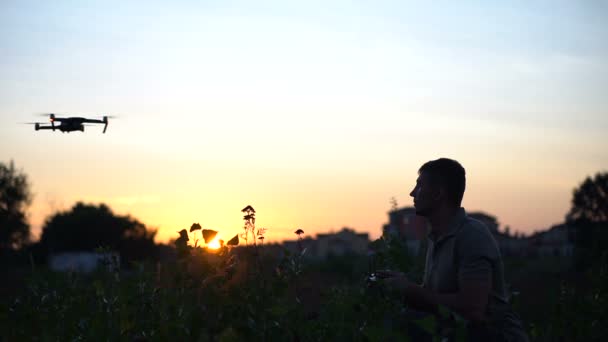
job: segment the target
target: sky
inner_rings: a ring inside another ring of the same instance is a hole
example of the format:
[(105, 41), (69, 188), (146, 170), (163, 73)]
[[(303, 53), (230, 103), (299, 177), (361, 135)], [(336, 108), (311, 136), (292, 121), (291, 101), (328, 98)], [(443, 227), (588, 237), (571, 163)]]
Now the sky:
[[(35, 237), (50, 214), (69, 209), (77, 202), (106, 203), (116, 214), (129, 215), (158, 230), (157, 241), (166, 242), (196, 221), (228, 238), (243, 230), (241, 209), (250, 204), (257, 210), (257, 226), (266, 228), (269, 242), (295, 238), (294, 231), (301, 227), (308, 235), (339, 230), (346, 226), (378, 238), (394, 197), (400, 206), (409, 206), (418, 168), (425, 162), (445, 156), (460, 161), (467, 171), (467, 188), (462, 205), (469, 211), (483, 211), (496, 216), (502, 227), (528, 234), (561, 222), (569, 209), (573, 189), (587, 177), (608, 169), (608, 24), (608, 3), (600, 1), (435, 1), (431, 2), (383, 1), (55, 1), (3, 0), (0, 7), (0, 162), (11, 161), (29, 177), (33, 199), (27, 213)], [(85, 133), (40, 131), (19, 123), (48, 120), (37, 115), (50, 112), (95, 118), (113, 114), (106, 135), (100, 127), (86, 127)]]

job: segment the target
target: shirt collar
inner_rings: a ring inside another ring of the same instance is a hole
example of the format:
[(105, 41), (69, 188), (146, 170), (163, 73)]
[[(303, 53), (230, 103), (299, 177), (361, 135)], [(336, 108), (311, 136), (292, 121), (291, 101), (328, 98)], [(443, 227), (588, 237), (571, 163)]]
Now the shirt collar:
[(454, 236), (460, 227), (462, 222), (467, 216), (464, 208), (461, 207), (452, 218), (444, 234), (438, 236), (431, 231), (428, 235), (429, 239), (436, 244), (452, 236)]

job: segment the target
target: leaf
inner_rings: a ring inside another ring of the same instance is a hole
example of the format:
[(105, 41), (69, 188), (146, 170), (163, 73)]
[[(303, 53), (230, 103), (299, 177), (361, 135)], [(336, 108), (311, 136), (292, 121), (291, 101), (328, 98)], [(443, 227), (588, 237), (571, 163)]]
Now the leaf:
[(264, 240), (264, 236), (259, 236), (258, 239), (260, 240)]
[(289, 312), (289, 308), (285, 305), (275, 305), (271, 307), (268, 310), (270, 313), (277, 317), (282, 317), (288, 314)]
[(232, 246), (240, 244), (239, 243), (239, 239), (238, 234), (236, 235), (225, 244), (231, 246)]
[(229, 342), (242, 340), (243, 337), (238, 334), (234, 328), (230, 327), (228, 327), (220, 332), (220, 333), (217, 340), (220, 342)]
[(249, 205), (247, 206), (240, 211), (243, 212), (250, 212), (255, 213), (255, 211), (253, 207)]
[(446, 319), (450, 317), (451, 317), (449, 309), (443, 305), (438, 305), (438, 309), (439, 313), (442, 318)]
[(414, 323), (419, 327), (428, 333), (432, 335), (436, 333), (437, 324), (436, 320), (434, 316), (427, 316), (421, 319), (415, 320), (414, 319)]
[(203, 229), (202, 232), (203, 237), (205, 241), (207, 244), (216, 236), (218, 232), (214, 230), (207, 229)]
[(297, 229), (294, 233), (298, 235), (303, 234), (304, 234), (304, 231), (301, 229)]
[(189, 241), (188, 233), (186, 229), (183, 229), (177, 233), (181, 234), (180, 235), (180, 239), (187, 241)]
[(188, 243), (188, 239), (186, 229), (182, 230), (186, 235), (183, 235), (176, 239), (175, 244), (178, 254), (178, 256), (183, 257), (188, 255), (189, 254)]
[(190, 232), (192, 232), (196, 230), (201, 230), (202, 228), (200, 224), (198, 223), (193, 223), (191, 227), (190, 228)]

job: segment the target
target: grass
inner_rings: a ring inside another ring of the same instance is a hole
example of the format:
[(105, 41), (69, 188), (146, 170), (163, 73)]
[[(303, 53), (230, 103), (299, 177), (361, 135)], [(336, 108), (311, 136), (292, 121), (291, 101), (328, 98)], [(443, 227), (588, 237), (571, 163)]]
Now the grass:
[[(176, 242), (178, 259), (158, 264), (135, 263), (130, 272), (102, 269), (92, 274), (56, 273), (43, 268), (30, 268), (13, 271), (2, 286), (3, 299), (0, 303), (0, 328), (2, 341), (76, 341), (80, 340), (119, 341), (160, 341), (173, 340), (196, 341), (284, 340), (303, 341), (335, 340), (362, 341), (406, 340), (410, 329), (425, 330), (437, 335), (438, 321), (431, 319), (413, 320), (405, 314), (408, 310), (399, 299), (387, 295), (382, 288), (366, 282), (369, 263), (368, 257), (344, 256), (315, 262), (304, 259), (304, 245), (294, 252), (263, 244), (264, 230), (255, 228), (255, 211), (249, 206), (245, 214), (244, 238), (236, 248), (234, 238), (217, 250), (209, 250), (206, 245), (215, 233), (193, 224), (189, 231), (183, 230)], [(506, 278), (512, 280), (512, 287), (520, 292), (515, 304), (535, 340), (602, 340), (601, 327), (605, 325), (607, 284), (606, 268), (601, 268), (587, 274), (587, 286), (581, 288), (572, 284), (565, 258), (530, 259), (505, 259)], [(398, 240), (382, 239), (372, 243), (374, 265), (405, 271), (415, 278), (420, 276), (419, 260), (411, 260)], [(304, 233), (298, 230), (298, 238)]]

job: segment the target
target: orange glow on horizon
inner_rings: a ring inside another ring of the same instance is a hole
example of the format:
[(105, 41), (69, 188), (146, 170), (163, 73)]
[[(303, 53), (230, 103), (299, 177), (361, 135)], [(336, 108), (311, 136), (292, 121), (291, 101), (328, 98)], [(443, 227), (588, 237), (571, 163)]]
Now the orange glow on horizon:
[(220, 242), (218, 237), (215, 237), (214, 239), (207, 244), (207, 248), (214, 250), (219, 249), (221, 246)]

